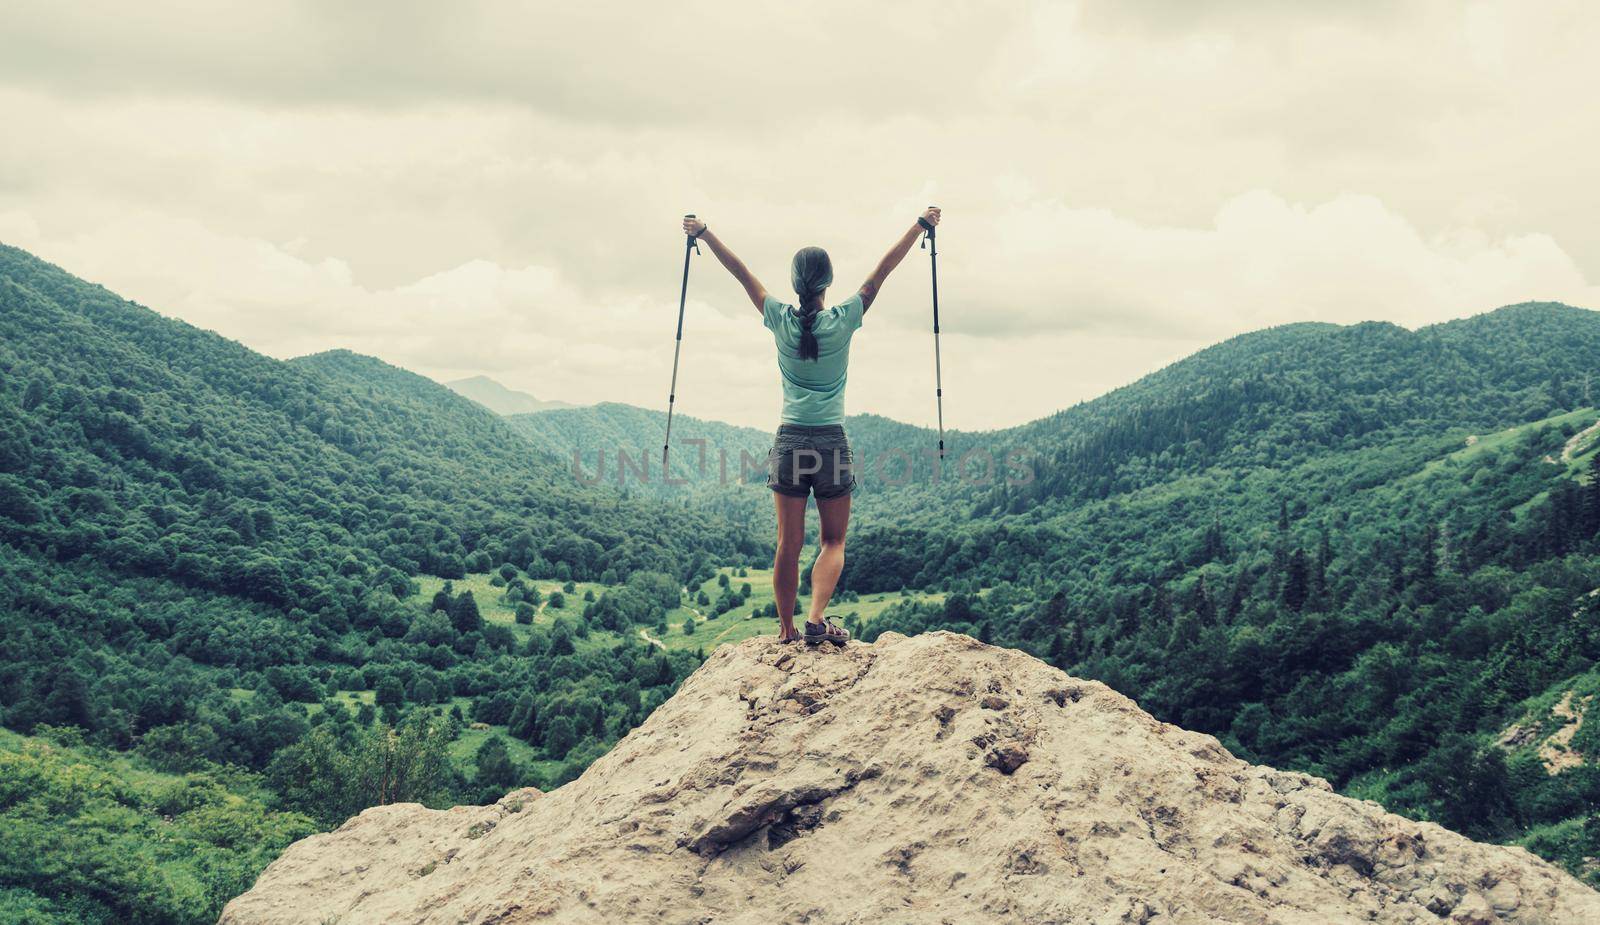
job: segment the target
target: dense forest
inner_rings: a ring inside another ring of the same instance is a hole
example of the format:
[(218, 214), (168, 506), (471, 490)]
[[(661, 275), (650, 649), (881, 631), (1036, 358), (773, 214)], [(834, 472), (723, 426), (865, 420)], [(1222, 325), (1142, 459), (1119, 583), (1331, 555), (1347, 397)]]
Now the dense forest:
[[(572, 776), (642, 718), (699, 662), (692, 653), (658, 651), (620, 636), (574, 640), (570, 623), (506, 627), (483, 622), (470, 595), (414, 601), (417, 575), (456, 578), (493, 569), (565, 582), (657, 575), (670, 588), (762, 547), (741, 531), (702, 511), (630, 501), (613, 491), (576, 485), (555, 457), (537, 452), (499, 418), (421, 377), (345, 352), (282, 363), (125, 301), (14, 249), (0, 248), (0, 709), (6, 727), (22, 734), (65, 729), (79, 755), (143, 755), (155, 772), (194, 775), (223, 802), (333, 825), (363, 806), (403, 798), (449, 805), (525, 783), (549, 785)], [(222, 902), (248, 885), (262, 863), (217, 865), (200, 853), (84, 868), (86, 859), (39, 851), (40, 838), (68, 823), (100, 832), (99, 845), (124, 828), (115, 814), (98, 814), (80, 763), (42, 757), (0, 795), (0, 920), (22, 909), (49, 922), (211, 922)], [(526, 744), (514, 761), (505, 743), (460, 762), (443, 756), (473, 722), (503, 727)], [(661, 608), (632, 596), (610, 611), (653, 625)], [(22, 750), (0, 749), (8, 760), (51, 754), (51, 733)], [(222, 845), (243, 836), (221, 822), (196, 834)], [(370, 772), (373, 767), (405, 767), (398, 785)], [(141, 811), (132, 790), (123, 810)]]
[[(690, 586), (733, 597), (726, 572), (770, 561), (771, 505), (760, 484), (723, 484), (714, 452), (765, 454), (767, 433), (686, 418), (674, 439), (679, 466), (707, 439), (713, 472), (682, 486), (574, 478), (573, 449), (591, 475), (599, 451), (659, 465), (662, 414), (615, 404), (502, 418), (438, 385), (373, 359), (338, 351), (283, 363), (123, 300), (14, 249), (0, 248), (0, 721), (0, 921), (206, 922), (286, 844), (378, 802), (485, 802), (522, 783), (550, 787), (571, 778), (664, 700), (700, 661), (687, 633), (728, 609)], [(1025, 453), (1034, 476), (1023, 485), (934, 477), (929, 431), (868, 415), (847, 422), (859, 459), (894, 459), (895, 477), (865, 469), (840, 602), (861, 637), (948, 627), (1029, 651), (1073, 673), (1106, 681), (1163, 719), (1215, 734), (1244, 758), (1324, 774), (1345, 792), (1488, 839), (1518, 840), (1600, 883), (1600, 724), (1563, 720), (1600, 696), (1600, 415), (1588, 381), (1600, 356), (1600, 314), (1532, 303), (1412, 332), (1388, 324), (1287, 326), (1235, 338), (1089, 403), (1014, 429), (949, 433), (952, 459)], [(851, 601), (904, 589), (922, 594), (867, 610)]]

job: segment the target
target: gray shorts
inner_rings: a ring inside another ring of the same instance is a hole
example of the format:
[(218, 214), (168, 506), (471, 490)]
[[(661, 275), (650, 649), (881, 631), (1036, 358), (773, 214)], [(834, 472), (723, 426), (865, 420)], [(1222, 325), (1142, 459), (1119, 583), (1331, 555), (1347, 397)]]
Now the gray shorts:
[(787, 496), (804, 498), (813, 493), (821, 500), (837, 498), (853, 493), (857, 484), (853, 471), (853, 453), (842, 425), (813, 426), (782, 424), (778, 430), (773, 448), (769, 453), (767, 486), (773, 491)]

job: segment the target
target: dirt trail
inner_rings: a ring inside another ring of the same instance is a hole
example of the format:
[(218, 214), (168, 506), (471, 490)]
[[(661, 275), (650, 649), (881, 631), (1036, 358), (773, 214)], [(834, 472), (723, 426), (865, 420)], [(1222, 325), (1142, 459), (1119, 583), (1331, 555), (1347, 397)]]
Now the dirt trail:
[[(646, 628), (640, 627), (637, 634), (643, 641), (664, 651), (667, 649), (663, 641), (650, 635)], [(702, 619), (700, 612), (691, 605), (686, 603), (682, 605)], [(682, 624), (668, 624), (669, 633), (674, 628), (681, 628)], [(690, 590), (686, 587), (682, 587), (682, 592), (686, 599)]]
[(1600, 419), (1593, 424), (1576, 434), (1567, 441), (1562, 450), (1561, 463), (1570, 463), (1582, 448), (1586, 447), (1588, 438), (1600, 435)]
[(1583, 763), (1581, 755), (1571, 750), (1570, 743), (1583, 724), (1591, 698), (1585, 698), (1578, 704), (1574, 705), (1574, 692), (1569, 690), (1550, 712), (1564, 724), (1548, 736), (1539, 748), (1538, 753), (1548, 773), (1553, 775), (1570, 768), (1579, 766)]

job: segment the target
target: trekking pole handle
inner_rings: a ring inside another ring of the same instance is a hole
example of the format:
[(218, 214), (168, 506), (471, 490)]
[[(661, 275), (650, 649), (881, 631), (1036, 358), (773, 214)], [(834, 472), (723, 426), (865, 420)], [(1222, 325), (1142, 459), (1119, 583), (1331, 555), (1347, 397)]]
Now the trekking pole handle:
[[(935, 233), (935, 226), (921, 215), (917, 216), (917, 222), (924, 232), (924, 236), (920, 245), (922, 249), (926, 249), (928, 240), (934, 237)], [(930, 204), (929, 209), (937, 208), (937, 206)]]
[[(692, 247), (697, 255), (701, 253), (698, 246), (698, 234), (688, 235), (688, 240), (686, 246)], [(695, 213), (686, 213), (684, 216), (685, 220), (691, 220), (696, 218)]]

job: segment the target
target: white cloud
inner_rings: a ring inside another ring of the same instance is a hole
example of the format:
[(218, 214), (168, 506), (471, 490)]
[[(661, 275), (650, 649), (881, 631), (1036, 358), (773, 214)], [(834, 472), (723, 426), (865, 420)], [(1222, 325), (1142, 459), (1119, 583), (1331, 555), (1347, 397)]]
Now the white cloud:
[[(1073, 209), (1053, 201), (1018, 198), (982, 225), (945, 240), (941, 285), (948, 425), (969, 430), (1018, 423), (1086, 399), (1223, 338), (1265, 326), (1307, 320), (1350, 323), (1379, 317), (1416, 327), (1535, 297), (1600, 306), (1600, 292), (1547, 235), (1526, 235), (1494, 240), (1467, 228), (1428, 239), (1373, 197), (1350, 195), (1307, 207), (1258, 190), (1227, 201), (1206, 228), (1146, 226), (1105, 211)], [(652, 294), (585, 289), (552, 265), (503, 266), (480, 258), (391, 287), (365, 287), (340, 259), (299, 257), (288, 246), (216, 233), (188, 220), (144, 212), (62, 240), (42, 237), (32, 216), (0, 213), (0, 230), (19, 229), (22, 245), (135, 299), (283, 358), (338, 346), (374, 355), (442, 380), (481, 372), (547, 399), (662, 404), (670, 372), (678, 264)], [(777, 389), (769, 336), (736, 286), (708, 254), (693, 261), (679, 393), (685, 413), (764, 427), (775, 417)], [(920, 423), (932, 423), (932, 345), (925, 258), (915, 250), (871, 312), (854, 348), (850, 406)]]
[[(27, 1), (0, 10), (0, 235), (140, 301), (280, 356), (346, 346), (442, 378), (483, 372), (547, 398), (660, 404), (668, 381), (681, 249), (674, 216), (701, 212), (774, 289), (782, 289), (788, 256), (803, 243), (830, 248), (841, 287), (855, 285), (917, 208), (936, 198), (947, 210), (940, 255), (951, 426), (1014, 424), (1100, 393), (1222, 337), (1281, 321), (1387, 319), (1414, 326), (1537, 297), (1600, 307), (1600, 223), (1593, 222), (1600, 116), (1587, 97), (1600, 78), (1600, 20), (1577, 1), (1304, 5), (1084, 1), (1070, 4), (741, 4), (737, 11), (669, 6), (466, 4), (441, 12), (389, 5), (145, 5), (137, 18)], [(766, 425), (777, 405), (765, 331), (710, 255), (694, 262), (681, 389), (684, 412)], [(926, 264), (915, 250), (872, 313), (856, 351), (851, 408), (932, 422)]]
[(1496, 241), (1471, 228), (1451, 229), (1429, 239), (1373, 196), (1345, 195), (1311, 206), (1290, 203), (1268, 191), (1253, 191), (1226, 201), (1207, 228), (1149, 227), (1105, 211), (1072, 209), (1055, 202), (1019, 202), (979, 233), (995, 240), (978, 273), (953, 272), (948, 290), (970, 304), (993, 304), (974, 327), (1010, 337), (1049, 328), (1130, 335), (1157, 329), (1198, 339), (1214, 338), (1270, 324), (1307, 320), (1347, 323), (1378, 318), (1414, 326), (1480, 312), (1506, 303), (1543, 298), (1600, 306), (1600, 289), (1587, 282), (1570, 257), (1547, 235), (1514, 235)]

